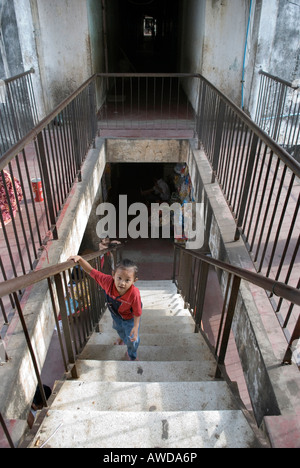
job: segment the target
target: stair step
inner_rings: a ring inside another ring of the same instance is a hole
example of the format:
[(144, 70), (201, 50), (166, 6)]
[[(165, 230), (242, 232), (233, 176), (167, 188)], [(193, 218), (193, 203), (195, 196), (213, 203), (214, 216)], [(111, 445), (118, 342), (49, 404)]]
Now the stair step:
[(215, 362), (211, 359), (207, 361), (169, 361), (165, 362), (139, 361), (132, 362), (128, 361), (109, 361), (87, 360), (79, 359), (76, 364), (77, 372), (79, 376), (78, 380), (83, 381), (104, 381), (127, 382), (175, 382), (188, 381), (193, 382), (214, 380), (216, 368)]
[(75, 411), (79, 410), (92, 411), (124, 411), (128, 412), (137, 411), (192, 411), (238, 409), (226, 382), (222, 381), (200, 382), (164, 382), (160, 383), (136, 382), (66, 381), (56, 397), (51, 407), (52, 410), (56, 410)]
[[(197, 345), (187, 347), (183, 346), (148, 346), (140, 345), (138, 349), (138, 357), (139, 361), (195, 361), (198, 359), (210, 359), (211, 354), (208, 349), (205, 350)], [(125, 359), (127, 348), (123, 346), (95, 345), (88, 343), (80, 355), (80, 359), (117, 360), (121, 360)], [(202, 353), (203, 350), (205, 354)]]
[(33, 441), (31, 447), (39, 446), (48, 440), (44, 448), (177, 448), (254, 448), (260, 445), (241, 411), (234, 410), (221, 411), (157, 412), (116, 412), (112, 411), (102, 412), (86, 410), (64, 411), (50, 409), (40, 430)]
[(141, 290), (148, 289), (164, 289), (177, 292), (177, 288), (175, 284), (172, 280), (138, 280), (136, 283), (137, 287)]
[[(195, 328), (195, 324), (191, 316), (175, 316), (171, 317), (165, 316), (157, 316), (146, 313), (142, 315), (140, 329), (140, 333), (161, 333), (162, 330), (167, 331), (167, 333), (173, 333), (177, 335), (179, 333), (193, 333)], [(112, 328), (112, 317), (108, 314), (104, 314), (104, 315), (99, 324), (100, 332), (109, 332)]]
[[(163, 334), (145, 333), (140, 333), (141, 345), (139, 346), (162, 346), (167, 347), (176, 345), (177, 346), (184, 346), (197, 345), (203, 347), (203, 350), (205, 350), (207, 346), (204, 339), (200, 334), (194, 333), (186, 333), (177, 335), (175, 339), (173, 334), (161, 333)], [(113, 330), (103, 333), (94, 333), (89, 340), (88, 345), (113, 345), (117, 338), (117, 333)]]

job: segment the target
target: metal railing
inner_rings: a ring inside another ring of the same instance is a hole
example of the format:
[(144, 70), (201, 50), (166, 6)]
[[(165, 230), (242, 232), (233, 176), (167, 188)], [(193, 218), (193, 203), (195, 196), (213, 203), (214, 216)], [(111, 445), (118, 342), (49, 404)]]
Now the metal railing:
[[(42, 289), (45, 282), (48, 287), (49, 305), (47, 309), (52, 312), (60, 346), (60, 353), (65, 373), (69, 373), (73, 378), (77, 378), (76, 360), (92, 333), (96, 329), (102, 315), (106, 309), (105, 296), (103, 290), (77, 265), (71, 261), (36, 271), (23, 276), (0, 283), (0, 298), (3, 299), (7, 296), (12, 296), (15, 302), (19, 320), (22, 328), (24, 341), (28, 349), (30, 358), (45, 407), (48, 407), (41, 378), (41, 370), (35, 340), (30, 338), (31, 334), (27, 327), (26, 310), (27, 302), (24, 297), (20, 299), (19, 292), (36, 284)], [(112, 273), (112, 261), (117, 262), (121, 246), (116, 246), (104, 251), (88, 254), (83, 257), (96, 269), (108, 274)], [(5, 408), (2, 408), (0, 402), (0, 422), (6, 435), (8, 431), (5, 420), (1, 415), (5, 415)], [(10, 355), (8, 345), (8, 360)], [(8, 438), (9, 444), (13, 442)]]
[[(182, 246), (174, 244), (174, 255), (173, 280), (193, 315), (195, 322), (197, 331), (202, 330), (204, 303), (206, 293), (209, 268), (211, 266), (223, 273), (227, 274), (227, 283), (224, 289), (225, 293), (223, 296), (223, 307), (220, 317), (219, 329), (215, 347), (215, 355), (217, 359), (218, 366), (224, 366), (227, 347), (238, 296), (241, 280), (243, 280), (288, 301), (290, 303), (300, 306), (300, 291), (285, 284), (275, 281), (253, 272), (223, 262), (206, 255), (186, 249)], [(300, 315), (295, 329), (282, 360), (282, 364), (291, 364), (292, 356), (292, 344), (295, 339), (300, 336)], [(219, 375), (219, 368), (216, 373)]]
[[(13, 146), (1, 156), (0, 161), (1, 206), (0, 215), (0, 281), (5, 280), (25, 274), (34, 269), (49, 239), (57, 239), (57, 233), (56, 224), (60, 213), (76, 179), (80, 180), (81, 168), (87, 154), (88, 150), (95, 140), (97, 130), (95, 92), (95, 77), (91, 77), (82, 86)], [(10, 321), (5, 311), (7, 305), (0, 301), (0, 306), (5, 322)], [(13, 306), (15, 301), (10, 297), (10, 301)]]
[[(47, 282), (53, 315), (59, 337), (61, 356), (66, 373), (70, 373), (73, 378), (77, 378), (76, 360), (92, 333), (96, 328), (106, 308), (105, 297), (101, 288), (81, 268), (69, 261), (0, 283), (0, 299), (12, 294), (16, 302), (18, 314), (36, 377), (42, 396), (45, 408), (47, 403), (41, 378), (41, 370), (38, 363), (36, 344), (31, 340), (25, 317), (26, 307), (26, 300), (18, 300), (18, 293), (21, 288), (25, 289), (37, 284), (42, 286), (43, 282)], [(300, 305), (300, 291), (283, 284), (279, 283), (242, 269), (191, 251), (186, 250), (182, 247), (175, 246), (174, 267), (174, 278), (185, 300), (195, 312), (194, 317), (197, 332), (201, 330), (201, 323), (203, 319), (203, 304), (207, 282), (208, 269), (210, 265), (229, 273), (227, 290), (224, 300), (224, 308), (216, 352), (217, 359), (216, 376), (219, 376), (219, 371), (224, 365), (228, 340), (241, 278), (267, 290), (271, 290), (281, 297)], [(116, 262), (118, 253), (123, 245), (86, 255), (83, 258), (91, 263), (94, 268), (110, 274), (112, 270), (111, 262), (112, 258)], [(180, 263), (177, 262), (177, 250), (181, 252)], [(4, 419), (1, 417), (1, 423), (7, 431)], [(0, 406), (0, 414), (5, 414), (5, 409)], [(190, 259), (197, 262), (191, 267)]]
[(105, 136), (130, 136), (134, 130), (136, 135), (145, 137), (154, 135), (159, 138), (159, 131), (162, 137), (173, 135), (177, 138), (194, 138), (196, 134), (197, 108), (193, 107), (193, 100), (197, 102), (196, 96), (198, 95), (199, 79), (196, 75), (190, 74), (104, 74), (97, 74), (97, 84), (100, 95), (100, 106), (98, 112), (100, 135)]
[(34, 68), (21, 74), (0, 81), (0, 155), (4, 154), (7, 150), (28, 133), (38, 122), (36, 103), (32, 83), (31, 74), (34, 73)]
[[(15, 201), (14, 207), (8, 200), (9, 225), (6, 225), (0, 210), (0, 245), (5, 247), (0, 253), (0, 281), (32, 271), (49, 236), (57, 237), (55, 222), (76, 178), (80, 176), (80, 170), (89, 146), (97, 134), (96, 109), (96, 93), (99, 110), (98, 128), (102, 137), (116, 136), (115, 129), (125, 130), (124, 137), (128, 137), (128, 129), (138, 130), (138, 137), (148, 137), (150, 128), (155, 138), (166, 137), (171, 128), (173, 137), (182, 135), (186, 138), (197, 137), (201, 143), (213, 169), (213, 181), (218, 181), (237, 224), (236, 239), (242, 236), (258, 272), (274, 280), (299, 288), (300, 280), (297, 268), (300, 263), (299, 253), (300, 235), (299, 205), (300, 199), (299, 188), (300, 164), (262, 130), (239, 108), (203, 77), (197, 74), (99, 74), (93, 76), (3, 156), (0, 160), (0, 172), (5, 181), (4, 169), (11, 178), (8, 182)], [(278, 298), (270, 291), (269, 296), (279, 321), (287, 335), (292, 336), (299, 319), (299, 308), (282, 298)], [(41, 179), (45, 201), (36, 203), (31, 184), (32, 175), (36, 179)], [(21, 202), (18, 198), (18, 187), (15, 180), (19, 181), (23, 197)], [(0, 301), (3, 318), (7, 321), (5, 304)], [(9, 272), (6, 263), (2, 260), (8, 254), (11, 267)], [(9, 191), (7, 186), (4, 190), (9, 201)], [(32, 157), (32, 166), (27, 165)], [(12, 296), (9, 301), (14, 305)]]
[(299, 84), (295, 86), (292, 83), (260, 70), (261, 78), (256, 110), (255, 121), (266, 133), (284, 148), (300, 163), (300, 93)]
[[(273, 279), (299, 288), (300, 284), (299, 274), (300, 256), (299, 250), (300, 240), (300, 220), (299, 213), (300, 193), (299, 188), (300, 164), (255, 124), (246, 114), (202, 77), (199, 98), (199, 118), (198, 135), (213, 170), (213, 182), (217, 179), (237, 226), (235, 240), (241, 236), (251, 256), (257, 272)], [(288, 335), (292, 335), (299, 318), (299, 308), (281, 298), (276, 298), (272, 292), (268, 294), (281, 326)]]

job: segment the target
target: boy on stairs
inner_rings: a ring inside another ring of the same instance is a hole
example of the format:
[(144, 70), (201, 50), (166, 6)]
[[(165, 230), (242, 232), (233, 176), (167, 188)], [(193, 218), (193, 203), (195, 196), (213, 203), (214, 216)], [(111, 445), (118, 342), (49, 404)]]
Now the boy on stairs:
[(72, 260), (80, 265), (86, 273), (90, 275), (101, 287), (104, 291), (106, 295), (107, 304), (113, 320), (113, 328), (117, 331), (119, 338), (115, 344), (125, 344), (127, 347), (126, 359), (133, 361), (137, 359), (137, 350), (140, 342), (139, 333), (139, 328), (142, 311), (142, 306), (140, 292), (134, 285), (137, 280), (137, 273), (138, 269), (136, 264), (130, 260), (125, 259), (120, 262), (111, 276), (96, 270), (86, 261), (81, 256), (77, 255), (69, 258), (68, 260)]

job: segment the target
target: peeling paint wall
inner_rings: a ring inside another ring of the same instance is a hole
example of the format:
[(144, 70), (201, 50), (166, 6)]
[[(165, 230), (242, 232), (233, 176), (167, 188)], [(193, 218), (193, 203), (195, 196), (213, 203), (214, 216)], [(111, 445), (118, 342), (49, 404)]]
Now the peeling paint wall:
[(50, 2), (47, 0), (31, 0), (35, 26), (35, 32), (38, 54), (46, 106), (46, 111), (49, 112), (64, 99), (77, 89), (92, 73), (90, 39), (87, 8), (86, 2), (79, 0), (53, 0)]
[(202, 74), (226, 95), (236, 103), (240, 103), (243, 60), (244, 45), (247, 25), (246, 8), (246, 2), (238, 0), (216, 0), (206, 3), (205, 33), (203, 53), (203, 61)]

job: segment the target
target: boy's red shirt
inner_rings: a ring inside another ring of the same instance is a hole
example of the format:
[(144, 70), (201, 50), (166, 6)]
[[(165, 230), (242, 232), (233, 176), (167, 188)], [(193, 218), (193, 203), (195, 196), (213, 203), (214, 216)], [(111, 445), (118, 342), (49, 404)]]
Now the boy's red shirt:
[(118, 314), (125, 320), (131, 319), (135, 316), (141, 316), (142, 312), (142, 306), (140, 292), (133, 284), (130, 288), (124, 295), (120, 296), (115, 286), (113, 277), (105, 274), (95, 269), (93, 269), (90, 274), (90, 275), (101, 287), (105, 292), (109, 308), (112, 308), (114, 312)]

